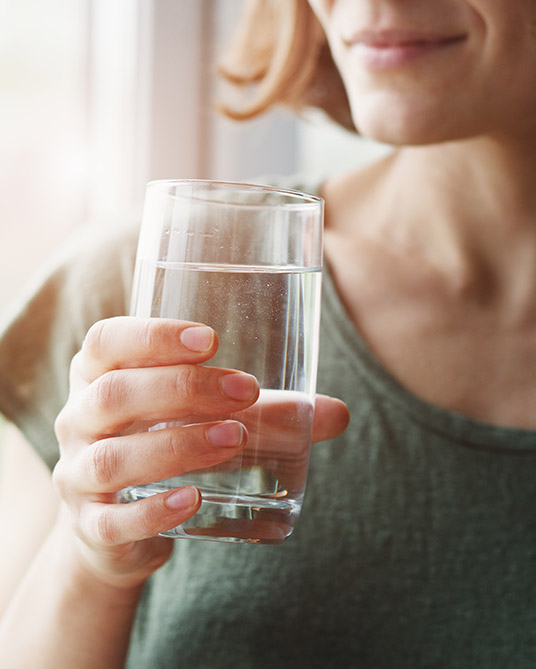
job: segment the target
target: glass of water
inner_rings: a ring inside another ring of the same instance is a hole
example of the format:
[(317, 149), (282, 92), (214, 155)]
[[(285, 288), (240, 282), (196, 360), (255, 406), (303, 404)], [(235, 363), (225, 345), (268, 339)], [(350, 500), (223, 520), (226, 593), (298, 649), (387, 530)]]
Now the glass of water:
[(256, 376), (262, 390), (254, 406), (233, 415), (191, 416), (179, 423), (157, 423), (151, 429), (230, 418), (243, 422), (249, 435), (245, 449), (226, 463), (147, 485), (134, 486), (122, 492), (124, 501), (132, 501), (184, 485), (196, 485), (202, 493), (202, 503), (198, 513), (185, 523), (167, 532), (166, 536), (250, 543), (279, 544), (291, 534), (300, 512), (305, 488), (311, 438), (318, 351), (322, 256), (323, 200), (313, 195), (256, 185), (198, 180), (152, 181), (148, 186), (136, 262), (131, 314), (137, 316), (175, 318), (210, 325), (219, 335), (218, 353), (206, 364), (245, 371)]

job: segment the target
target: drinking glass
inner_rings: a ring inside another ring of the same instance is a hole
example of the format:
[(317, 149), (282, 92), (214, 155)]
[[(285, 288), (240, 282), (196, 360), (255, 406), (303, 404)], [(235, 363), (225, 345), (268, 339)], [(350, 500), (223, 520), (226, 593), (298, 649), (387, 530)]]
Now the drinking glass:
[(244, 450), (227, 462), (162, 481), (123, 490), (123, 501), (132, 501), (184, 485), (197, 485), (203, 497), (200, 509), (190, 520), (166, 533), (170, 537), (270, 544), (281, 544), (292, 532), (302, 507), (310, 449), (318, 355), (322, 254), (323, 199), (304, 193), (257, 185), (199, 180), (167, 180), (148, 183), (135, 270), (131, 312), (132, 316), (176, 318), (210, 325), (219, 335), (219, 349), (207, 365), (240, 370), (255, 375), (261, 387), (259, 399), (247, 410), (224, 416), (191, 415), (179, 422), (154, 424), (150, 429), (232, 418), (243, 422), (249, 436)]

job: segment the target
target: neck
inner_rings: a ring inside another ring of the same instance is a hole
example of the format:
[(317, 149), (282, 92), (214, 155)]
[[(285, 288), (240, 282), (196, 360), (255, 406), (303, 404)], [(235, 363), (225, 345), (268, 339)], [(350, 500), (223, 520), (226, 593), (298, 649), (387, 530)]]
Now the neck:
[(404, 147), (371, 171), (372, 177), (365, 190), (357, 185), (361, 177), (354, 175), (340, 182), (350, 204), (343, 219), (351, 226), (360, 217), (364, 224), (356, 232), (378, 237), (381, 241), (423, 259), (437, 268), (455, 290), (487, 292), (485, 299), (514, 294), (517, 302), (533, 303), (533, 290), (536, 285), (536, 141), (504, 143), (496, 139), (482, 137), (462, 141), (423, 147)]
[(477, 237), (481, 234), (489, 235), (495, 229), (497, 233), (510, 234), (519, 229), (534, 228), (536, 221), (536, 142), (513, 143), (507, 144), (491, 138), (483, 137), (469, 140), (425, 147), (409, 147), (399, 150), (392, 161), (388, 177), (389, 186), (402, 197), (404, 192), (417, 208), (428, 207), (435, 220), (444, 218), (449, 227), (460, 228)]
[(479, 281), (485, 277), (488, 288), (501, 283), (502, 277), (509, 283), (513, 268), (536, 266), (536, 174), (535, 147), (527, 143), (520, 146), (507, 145), (487, 138), (478, 138), (473, 140), (423, 148), (409, 148), (400, 151), (393, 160), (386, 187), (392, 189), (393, 201), (406, 204), (408, 216), (402, 224), (413, 239), (420, 240), (439, 258), (454, 261), (469, 281)]

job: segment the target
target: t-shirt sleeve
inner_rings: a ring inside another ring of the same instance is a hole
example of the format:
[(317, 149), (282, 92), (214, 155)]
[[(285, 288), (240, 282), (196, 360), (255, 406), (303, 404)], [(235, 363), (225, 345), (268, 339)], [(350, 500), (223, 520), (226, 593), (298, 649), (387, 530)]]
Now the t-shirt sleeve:
[(18, 427), (49, 467), (53, 468), (58, 458), (58, 446), (54, 431), (54, 421), (67, 399), (69, 387), (68, 379), (71, 359), (80, 348), (89, 327), (98, 320), (128, 313), (138, 231), (137, 224), (87, 226), (72, 237), (47, 265), (0, 322), (0, 412)]

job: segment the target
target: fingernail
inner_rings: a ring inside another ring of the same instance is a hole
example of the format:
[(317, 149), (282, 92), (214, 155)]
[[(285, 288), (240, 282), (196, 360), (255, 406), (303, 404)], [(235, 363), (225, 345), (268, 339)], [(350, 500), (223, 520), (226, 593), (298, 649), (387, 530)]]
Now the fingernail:
[(212, 444), (219, 447), (235, 447), (241, 444), (244, 436), (244, 429), (241, 423), (234, 421), (226, 421), (210, 427), (207, 430), (207, 437)]
[(183, 330), (180, 336), (180, 339), (183, 345), (189, 349), (196, 352), (204, 352), (209, 350), (213, 343), (214, 337), (214, 333), (211, 328), (204, 326), (194, 326)]
[(191, 486), (181, 488), (174, 491), (169, 495), (165, 501), (166, 506), (170, 509), (175, 511), (180, 510), (185, 510), (196, 505), (198, 500), (199, 493), (196, 487)]
[(224, 375), (220, 378), (220, 382), (223, 393), (232, 399), (244, 401), (251, 399), (257, 394), (257, 383), (256, 378), (248, 374), (240, 373), (232, 373)]

